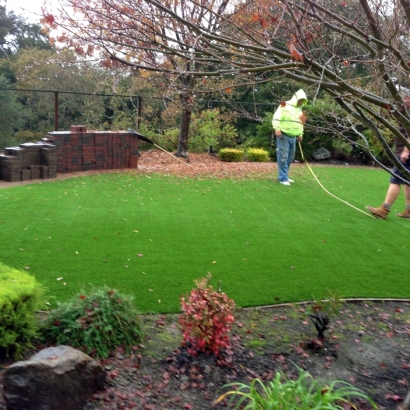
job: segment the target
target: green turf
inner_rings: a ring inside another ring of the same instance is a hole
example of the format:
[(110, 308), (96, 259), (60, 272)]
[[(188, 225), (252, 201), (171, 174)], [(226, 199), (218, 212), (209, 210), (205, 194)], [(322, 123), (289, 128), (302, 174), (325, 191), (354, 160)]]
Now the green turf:
[[(409, 251), (410, 221), (395, 217), (394, 213), (403, 210), (404, 200), (400, 197), (386, 221), (372, 219), (328, 195), (322, 190), (306, 168), (293, 168), (292, 176), (297, 182), (290, 187), (282, 186), (270, 178), (252, 180), (179, 178), (167, 176), (122, 173), (101, 175), (28, 185), (0, 190), (0, 261), (19, 270), (30, 266), (29, 272), (48, 288), (51, 302), (63, 301), (90, 284), (111, 286), (126, 294), (134, 294), (139, 309), (144, 312), (174, 312), (180, 309), (179, 298), (194, 287), (194, 280), (211, 272), (214, 288), (221, 279), (223, 289), (241, 307), (302, 300), (327, 296), (331, 290), (347, 297), (409, 297), (408, 259)], [(383, 201), (389, 178), (388, 174), (379, 170), (344, 167), (315, 167), (314, 172), (329, 191), (362, 210), (368, 204), (378, 205)]]

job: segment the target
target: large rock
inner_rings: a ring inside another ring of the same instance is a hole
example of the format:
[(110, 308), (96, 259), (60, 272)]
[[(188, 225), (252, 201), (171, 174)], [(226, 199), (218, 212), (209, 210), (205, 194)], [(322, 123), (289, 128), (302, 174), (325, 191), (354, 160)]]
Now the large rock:
[(72, 410), (81, 404), (97, 390), (102, 389), (106, 377), (106, 373), (99, 363), (84, 353), (68, 346), (59, 346), (45, 349), (32, 356), (29, 360), (17, 362), (6, 368), (3, 379), (3, 393), (8, 410)]
[(322, 147), (312, 153), (313, 157), (316, 160), (322, 160), (327, 159), (331, 157), (331, 153), (325, 148)]

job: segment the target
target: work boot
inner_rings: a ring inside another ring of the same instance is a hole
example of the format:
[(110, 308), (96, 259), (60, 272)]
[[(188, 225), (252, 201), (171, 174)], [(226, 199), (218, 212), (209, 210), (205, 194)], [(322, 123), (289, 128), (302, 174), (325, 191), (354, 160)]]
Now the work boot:
[(410, 219), (410, 210), (406, 209), (401, 213), (396, 214), (396, 216), (403, 218)]
[(386, 219), (390, 211), (391, 210), (387, 208), (383, 205), (382, 205), (379, 207), (375, 208), (370, 206), (366, 206), (366, 209), (372, 213), (372, 215), (376, 216), (377, 218)]

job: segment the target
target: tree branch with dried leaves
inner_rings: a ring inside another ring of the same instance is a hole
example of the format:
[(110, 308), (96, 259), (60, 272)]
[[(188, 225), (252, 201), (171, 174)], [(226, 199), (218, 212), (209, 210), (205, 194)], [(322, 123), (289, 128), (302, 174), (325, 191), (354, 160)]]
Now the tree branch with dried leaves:
[(66, 7), (73, 7), (81, 18), (75, 19), (68, 13), (55, 17), (51, 24), (59, 26), (63, 33), (58, 39), (85, 54), (99, 53), (102, 60), (114, 60), (135, 69), (160, 72), (177, 87), (186, 121), (182, 127), (186, 132), (195, 92), (207, 92), (203, 82), (193, 79), (213, 77), (221, 82), (221, 89), (259, 81), (256, 77), (261, 74), (274, 77), (274, 72), (304, 85), (315, 96), (327, 93), (357, 122), (341, 121), (345, 130), (334, 130), (339, 133), (348, 129), (362, 139), (363, 135), (358, 132), (358, 124), (374, 130), (374, 135), (393, 164), (397, 161), (385, 135), (385, 129), (397, 136), (402, 126), (410, 136), (410, 118), (407, 109), (410, 104), (410, 88), (407, 96), (401, 91), (408, 88), (410, 70), (410, 8), (407, 0), (393, 0), (385, 4), (376, 0), (344, 1), (337, 4), (328, 0), (289, 0), (285, 2), (261, 0), (232, 3), (215, 0), (194, 1), (190, 0), (124, 0), (120, 2), (116, 0), (65, 0)]

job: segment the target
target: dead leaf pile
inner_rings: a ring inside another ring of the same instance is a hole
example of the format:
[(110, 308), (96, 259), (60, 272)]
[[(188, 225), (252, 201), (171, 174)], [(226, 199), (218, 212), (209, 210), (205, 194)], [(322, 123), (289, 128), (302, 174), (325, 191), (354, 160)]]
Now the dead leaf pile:
[(272, 176), (277, 172), (277, 168), (276, 163), (270, 162), (261, 163), (253, 162), (246, 162), (234, 163), (221, 161), (217, 156), (206, 154), (201, 154), (195, 153), (189, 154), (189, 162), (185, 165), (171, 156), (161, 151), (144, 151), (138, 161), (138, 170), (145, 173), (162, 173), (180, 176), (195, 177), (207, 176), (208, 177), (221, 177), (254, 178)]

